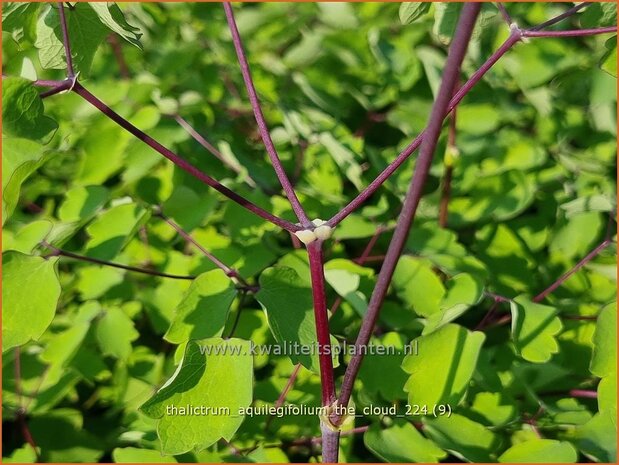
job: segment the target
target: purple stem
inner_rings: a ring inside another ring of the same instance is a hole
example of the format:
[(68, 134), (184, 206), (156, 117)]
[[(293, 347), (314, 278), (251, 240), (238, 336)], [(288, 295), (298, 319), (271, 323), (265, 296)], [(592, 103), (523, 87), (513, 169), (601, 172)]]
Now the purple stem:
[(295, 213), (302, 225), (306, 228), (311, 227), (311, 223), (304, 210), (284, 169), (278, 154), (273, 143), (267, 126), (264, 117), (251, 74), (249, 66), (244, 50), (242, 42), (235, 20), (231, 4), (225, 1), (223, 5), (244, 81), (262, 140), (264, 144), (274, 169), (282, 187)]
[(596, 35), (597, 34), (613, 33), (617, 32), (617, 26), (612, 26), (608, 27), (576, 30), (556, 31), (546, 31), (522, 30), (522, 36), (527, 38), (550, 37), (572, 37)]
[(60, 24), (62, 32), (63, 40), (67, 65), (67, 76), (72, 79), (75, 75), (73, 66), (71, 48), (68, 33), (68, 29), (64, 10), (64, 6), (63, 2), (58, 2), (59, 10), (59, 14)]
[[(454, 89), (459, 79), (460, 68), (469, 43), (476, 19), (481, 7), (480, 3), (465, 3), (463, 8), (445, 66), (440, 88), (430, 115), (424, 139), (406, 197), (382, 266), (355, 344), (357, 349), (361, 349), (367, 345), (371, 336), (395, 269), (410, 231), (429, 171), (436, 146)], [(363, 359), (363, 350), (357, 350), (346, 370), (339, 398), (339, 405), (344, 406), (348, 405), (355, 380)], [(335, 422), (339, 422), (341, 418), (336, 418)]]
[[(347, 205), (330, 219), (326, 223), (333, 228), (349, 215), (359, 208), (408, 158), (422, 143), (425, 136), (426, 130), (424, 130), (376, 177), (364, 190)], [(511, 34), (506, 40), (486, 61), (453, 96), (448, 106), (445, 114), (443, 118), (457, 106), (464, 97), (495, 63), (521, 39), (521, 30), (514, 29)]]
[(60, 249), (46, 242), (40, 243), (45, 247), (50, 249), (54, 252), (47, 256), (61, 256), (95, 264), (112, 267), (149, 275), (174, 279), (191, 280), (195, 279), (195, 276), (181, 275), (177, 275), (165, 273), (147, 269), (130, 266), (81, 255)]
[(170, 218), (166, 216), (161, 212), (157, 212), (156, 215), (169, 225), (181, 236), (188, 242), (192, 244), (202, 252), (202, 254), (206, 257), (229, 277), (234, 278), (239, 281), (240, 284), (247, 287), (247, 283), (238, 272), (238, 271), (228, 266), (207, 250), (200, 244), (187, 232), (179, 225)]
[(597, 391), (587, 390), (573, 389), (569, 391), (570, 396), (574, 397), (585, 398), (589, 398), (594, 399), (598, 397)]
[(589, 5), (586, 1), (567, 10), (563, 13), (547, 21), (533, 27), (528, 30), (531, 31), (538, 31), (547, 27), (555, 24), (568, 17), (572, 16), (583, 8)]
[(242, 196), (226, 187), (211, 177), (203, 173), (197, 168), (137, 128), (106, 105), (86, 89), (77, 81), (73, 87), (73, 91), (75, 92), (116, 123), (152, 148), (171, 161), (177, 166), (245, 208), (255, 214), (280, 227), (285, 230), (294, 232), (300, 230), (299, 226), (289, 222), (270, 213), (256, 205)]
[[(321, 386), (322, 406), (330, 406), (335, 402), (336, 397), (333, 366), (331, 352), (323, 349), (330, 347), (329, 315), (327, 309), (324, 270), (324, 260), (322, 248), (323, 241), (318, 240), (307, 245), (309, 259), (313, 298), (315, 323), (317, 336)], [(321, 421), (321, 428), (323, 447), (323, 463), (332, 463), (337, 462), (339, 449), (339, 432), (331, 429)]]
[[(55, 86), (39, 94), (40, 98), (43, 99), (57, 94), (61, 92), (70, 90), (75, 83), (75, 78), (67, 79), (68, 80), (61, 81)], [(36, 86), (36, 81), (35, 84)]]
[[(171, 115), (179, 125), (185, 129), (197, 142), (231, 170), (240, 175), (243, 175), (242, 171), (238, 167), (226, 160), (222, 153), (218, 150), (208, 141), (192, 126), (181, 116), (179, 114)], [(255, 188), (257, 183), (247, 174), (245, 174), (245, 182), (251, 187)]]
[(511, 25), (513, 21), (506, 9), (503, 3), (499, 2), (498, 1), (496, 5), (503, 18), (508, 25)]
[(611, 239), (607, 238), (583, 258), (571, 269), (560, 277), (548, 287), (539, 294), (533, 298), (533, 302), (539, 302), (559, 287), (571, 276), (599, 254), (605, 248), (612, 243)]

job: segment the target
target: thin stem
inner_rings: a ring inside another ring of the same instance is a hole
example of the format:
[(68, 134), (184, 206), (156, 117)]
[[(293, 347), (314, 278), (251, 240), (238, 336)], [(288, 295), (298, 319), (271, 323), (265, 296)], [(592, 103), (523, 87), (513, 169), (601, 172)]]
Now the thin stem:
[(613, 241), (609, 238), (607, 238), (583, 258), (572, 268), (554, 281), (553, 283), (532, 299), (535, 302), (539, 302), (563, 284), (570, 277), (595, 257)]
[(111, 33), (107, 38), (107, 42), (109, 43), (119, 68), (119, 73), (122, 79), (130, 79), (131, 76), (129, 68), (123, 54), (122, 45), (115, 33)]
[(503, 3), (497, 1), (496, 5), (503, 18), (508, 25), (511, 25), (513, 22)]
[(276, 216), (259, 207), (247, 199), (226, 187), (211, 177), (203, 173), (197, 168), (140, 130), (105, 104), (86, 89), (77, 81), (73, 87), (74, 91), (92, 105), (116, 123), (172, 162), (180, 168), (221, 193), (253, 213), (282, 228), (289, 231), (297, 231), (300, 229), (297, 225)]
[(67, 64), (67, 74), (68, 78), (73, 78), (75, 75), (72, 59), (72, 55), (69, 37), (68, 32), (68, 28), (65, 15), (64, 6), (63, 2), (58, 2), (60, 24), (62, 32), (63, 42), (65, 53), (66, 60)]
[[(376, 177), (362, 192), (343, 208), (326, 223), (330, 226), (334, 227), (356, 210), (378, 190), (378, 189), (408, 158), (421, 144), (425, 136), (426, 130), (424, 130)], [(508, 51), (521, 39), (521, 31), (517, 29), (513, 29), (510, 36), (506, 40), (486, 61), (455, 94), (449, 103), (445, 116), (457, 106), (464, 97), (481, 79), (490, 68)]]
[(251, 73), (237, 26), (231, 4), (225, 1), (223, 5), (236, 52), (243, 77), (260, 134), (274, 169), (287, 198), (291, 204), (292, 208), (299, 220), (305, 228), (310, 227), (311, 223), (304, 210), (284, 169), (278, 154), (272, 141), (261, 107), (260, 102), (253, 81)]
[(75, 82), (75, 78), (62, 81), (57, 85), (39, 94), (40, 98), (43, 99), (57, 94), (61, 92), (70, 90), (74, 86)]
[(596, 391), (590, 390), (573, 389), (569, 391), (569, 395), (572, 397), (583, 398), (589, 398), (594, 399), (598, 397), (598, 393)]
[(54, 252), (46, 256), (61, 256), (95, 264), (117, 268), (148, 275), (174, 279), (191, 280), (195, 279), (195, 276), (181, 275), (177, 275), (165, 273), (147, 269), (130, 266), (81, 255), (58, 248), (44, 241), (40, 243), (45, 247), (50, 249)]
[[(444, 70), (440, 88), (430, 115), (425, 136), (399, 219), (398, 220), (382, 266), (355, 344), (356, 349), (360, 349), (366, 346), (371, 336), (395, 269), (406, 241), (419, 204), (441, 130), (444, 117), (447, 112), (451, 97), (459, 78), (460, 68), (469, 43), (475, 22), (481, 7), (480, 3), (466, 3), (463, 7)], [(338, 403), (342, 406), (348, 405), (355, 380), (363, 359), (364, 350), (356, 350), (345, 372)], [(334, 422), (339, 422), (342, 418), (336, 418)]]
[(615, 33), (617, 32), (617, 26), (611, 26), (609, 27), (576, 30), (556, 31), (544, 31), (522, 30), (522, 36), (529, 38), (554, 37), (570, 37), (589, 36), (598, 34)]
[(219, 150), (218, 150), (207, 140), (179, 114), (171, 115), (179, 125), (185, 129), (191, 136), (196, 141), (232, 171), (239, 175), (245, 174), (246, 179), (245, 180), (250, 187), (256, 187), (255, 181), (247, 174), (243, 173), (240, 167), (228, 161)]
[[(284, 388), (281, 392), (276, 401), (274, 405), (276, 409), (282, 406), (289, 392), (292, 388), (296, 379), (301, 368), (301, 364), (299, 363), (295, 365), (293, 370)], [(270, 425), (275, 417), (270, 415), (266, 422), (265, 429), (268, 429)]]
[(555, 24), (568, 17), (572, 16), (583, 8), (589, 5), (591, 3), (584, 2), (571, 8), (567, 10), (563, 13), (540, 24), (529, 29), (529, 31), (538, 31), (547, 27)]
[[(329, 317), (327, 309), (324, 270), (324, 260), (322, 248), (323, 242), (319, 240), (308, 244), (307, 249), (309, 259), (313, 298), (315, 322), (317, 337), (322, 399), (322, 406), (331, 406), (336, 399), (333, 364), (330, 350), (324, 350), (330, 347)], [(339, 432), (333, 430), (321, 420), (321, 429), (323, 445), (323, 463), (337, 463), (339, 448)]]
[(241, 284), (247, 288), (248, 284), (235, 268), (234, 269), (225, 264), (213, 254), (207, 250), (179, 225), (160, 211), (155, 214), (159, 217), (176, 231), (181, 236), (188, 242), (192, 244), (207, 258), (220, 269), (229, 277), (234, 278)]
[(453, 172), (454, 157), (458, 152), (456, 144), (457, 107), (454, 108), (449, 116), (448, 138), (446, 150), (446, 156), (444, 162), (444, 174), (441, 191), (441, 197), (439, 207), (439, 226), (443, 228), (447, 228), (448, 214), (448, 209), (451, 192), (451, 187)]

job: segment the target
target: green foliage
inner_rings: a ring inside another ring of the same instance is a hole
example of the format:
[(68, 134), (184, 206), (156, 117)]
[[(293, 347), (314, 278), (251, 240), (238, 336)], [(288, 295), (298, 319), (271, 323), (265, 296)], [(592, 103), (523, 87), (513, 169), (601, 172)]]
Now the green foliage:
[[(322, 403), (318, 354), (290, 351), (290, 345), (313, 346), (317, 339), (307, 250), (295, 247), (289, 233), (257, 217), (185, 173), (69, 89), (47, 97), (46, 81), (60, 82), (68, 76), (58, 3), (3, 3), (2, 199), (3, 249), (3, 461), (9, 463), (49, 462), (196, 463), (321, 461), (320, 426), (317, 415), (240, 414), (241, 407), (273, 407), (285, 390), (284, 406), (317, 407)], [(456, 108), (455, 147), (449, 146), (446, 121), (414, 221), (371, 339), (350, 399), (357, 416), (344, 424), (339, 446), (341, 462), (615, 462), (617, 430), (616, 239), (616, 33), (581, 37), (534, 38), (517, 43), (477, 82)], [(266, 3), (233, 4), (258, 96), (277, 151), (308, 216), (328, 220), (372, 182), (425, 127), (442, 78), (461, 3)], [(260, 140), (222, 7), (215, 3), (94, 3), (64, 2), (74, 66), (80, 83), (123, 118), (236, 193), (289, 222), (297, 222)], [(415, 152), (361, 207), (338, 224), (323, 245), (326, 300), (333, 353), (335, 384), (339, 391), (418, 157)], [(462, 85), (511, 33), (494, 3), (483, 6), (461, 71)], [(546, 30), (610, 27), (616, 26), (616, 4), (595, 2)], [(527, 29), (565, 11), (571, 4), (504, 2), (515, 24)], [(233, 272), (227, 273), (159, 216), (160, 211)], [(228, 407), (229, 414), (172, 414), (167, 407)], [(173, 118), (177, 113), (217, 150), (215, 157)], [(446, 222), (438, 221), (448, 167), (452, 171)], [(538, 303), (533, 299), (567, 273), (572, 273)], [(32, 449), (24, 424), (37, 445)]]
[(2, 260), (3, 272), (5, 273), (2, 289), (3, 312), (2, 345), (3, 352), (14, 347), (22, 345), (31, 340), (38, 340), (51, 323), (55, 313), (60, 290), (56, 268), (57, 259), (47, 259), (26, 255), (18, 252), (11, 251), (3, 253)]
[[(213, 338), (201, 340), (193, 340), (188, 343), (182, 360), (175, 374), (144, 404), (140, 408), (149, 417), (159, 419), (157, 430), (164, 454), (176, 455), (196, 449), (201, 450), (213, 444), (221, 438), (230, 440), (244, 419), (240, 409), (249, 407), (252, 399), (252, 361), (249, 351), (249, 342), (236, 339), (228, 339)], [(171, 413), (174, 409), (203, 408), (206, 413), (193, 414), (187, 413)], [(239, 352), (232, 357), (224, 351), (232, 351), (236, 349)]]

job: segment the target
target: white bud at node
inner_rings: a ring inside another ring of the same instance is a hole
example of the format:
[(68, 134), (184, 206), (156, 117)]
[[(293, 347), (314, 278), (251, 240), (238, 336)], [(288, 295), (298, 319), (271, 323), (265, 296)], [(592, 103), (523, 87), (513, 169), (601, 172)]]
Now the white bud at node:
[(326, 240), (330, 238), (332, 233), (332, 229), (330, 226), (326, 225), (322, 225), (317, 227), (314, 231), (314, 233), (317, 239), (322, 240)]
[(317, 239), (316, 236), (312, 230), (302, 230), (294, 233), (299, 240), (304, 244), (307, 245), (313, 242)]

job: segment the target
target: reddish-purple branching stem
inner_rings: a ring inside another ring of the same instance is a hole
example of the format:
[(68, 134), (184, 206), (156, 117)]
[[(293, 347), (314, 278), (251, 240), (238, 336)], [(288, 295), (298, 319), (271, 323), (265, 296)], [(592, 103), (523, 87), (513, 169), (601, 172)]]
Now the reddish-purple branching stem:
[(58, 248), (46, 242), (42, 242), (41, 245), (52, 250), (52, 253), (46, 256), (61, 256), (95, 264), (117, 268), (148, 275), (174, 279), (191, 280), (195, 278), (195, 276), (170, 274), (153, 270), (136, 267), (85, 256), (61, 249)]
[[(463, 7), (455, 34), (444, 69), (440, 87), (430, 115), (420, 153), (407, 194), (382, 266), (355, 344), (356, 349), (361, 349), (368, 344), (398, 261), (400, 257), (418, 207), (429, 171), (436, 146), (454, 89), (459, 79), (460, 68), (467, 49), (476, 20), (481, 7), (480, 3), (466, 3)], [(346, 370), (338, 402), (342, 406), (348, 405), (354, 384), (363, 359), (362, 350), (356, 350)], [(335, 417), (334, 423), (341, 421), (341, 417)]]
[(512, 20), (503, 3), (501, 2), (497, 2), (496, 5), (504, 20), (508, 25), (511, 25), (513, 21)]
[(576, 30), (556, 31), (544, 31), (522, 30), (522, 37), (533, 38), (556, 37), (571, 37), (588, 36), (600, 34), (613, 33), (617, 33), (617, 27), (615, 26), (608, 27)]
[[(324, 260), (322, 248), (323, 243), (320, 239), (307, 245), (312, 286), (314, 312), (318, 346), (322, 401), (322, 405), (326, 407), (331, 406), (336, 399), (333, 365), (330, 347), (329, 317), (327, 308), (324, 269)], [(321, 420), (321, 428), (323, 447), (323, 463), (330, 463), (337, 462), (339, 447), (339, 432), (332, 429)]]
[(291, 204), (292, 208), (302, 225), (306, 228), (311, 226), (311, 222), (305, 212), (283, 167), (270, 135), (253, 81), (251, 73), (237, 26), (231, 4), (225, 1), (223, 5), (244, 81), (260, 134), (274, 169), (286, 196)]
[(72, 55), (70, 43), (68, 33), (68, 28), (66, 19), (65, 15), (64, 6), (63, 2), (58, 2), (59, 12), (59, 16), (60, 24), (62, 32), (64, 49), (65, 49), (65, 54), (67, 66), (67, 74), (68, 78), (73, 78), (75, 75), (72, 59)]
[(591, 251), (574, 266), (568, 271), (558, 278), (549, 286), (532, 299), (535, 302), (539, 302), (563, 284), (570, 277), (594, 258), (604, 249), (612, 243), (611, 238), (607, 238)]
[(160, 211), (155, 214), (158, 216), (178, 233), (182, 237), (188, 242), (192, 244), (209, 260), (229, 277), (236, 279), (241, 284), (247, 288), (248, 284), (235, 268), (234, 269), (225, 264), (213, 254), (207, 250), (179, 225)]
[[(191, 136), (195, 140), (203, 147), (231, 170), (240, 175), (243, 174), (239, 166), (237, 166), (229, 162), (220, 151), (216, 148), (201, 134), (182, 117), (179, 114), (171, 115), (179, 125), (185, 129)], [(257, 187), (255, 182), (247, 173), (245, 181), (251, 187)]]
[(79, 82), (75, 82), (72, 90), (100, 111), (123, 128), (145, 143), (180, 168), (221, 193), (253, 213), (278, 226), (286, 230), (294, 232), (300, 229), (297, 225), (276, 216), (268, 212), (220, 183), (213, 178), (207, 175), (191, 164), (136, 127), (105, 104), (85, 88)]
[(546, 21), (529, 29), (529, 31), (538, 31), (547, 27), (555, 24), (561, 21), (566, 18), (571, 16), (575, 14), (583, 8), (589, 5), (589, 3), (585, 2), (571, 8), (567, 10), (563, 13), (558, 15), (557, 16)]
[[(338, 224), (349, 215), (356, 210), (376, 192), (380, 187), (410, 156), (421, 144), (425, 136), (426, 130), (424, 130), (376, 177), (362, 192), (344, 207), (327, 222), (329, 226), (333, 227)], [(506, 40), (480, 67), (469, 79), (454, 95), (449, 103), (444, 117), (457, 106), (464, 97), (481, 79), (490, 68), (508, 51), (521, 39), (521, 31), (517, 29), (513, 29), (510, 35)]]

